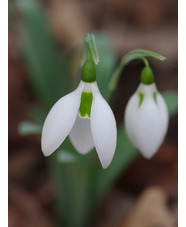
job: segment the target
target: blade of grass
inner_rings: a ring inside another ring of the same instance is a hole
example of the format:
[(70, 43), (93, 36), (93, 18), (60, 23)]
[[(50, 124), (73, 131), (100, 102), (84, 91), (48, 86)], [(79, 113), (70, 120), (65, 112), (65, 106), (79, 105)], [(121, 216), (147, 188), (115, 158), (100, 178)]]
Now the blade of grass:
[(68, 74), (68, 69), (69, 65), (61, 60), (60, 60), (59, 56), (59, 52), (56, 44), (51, 34), (43, 8), (42, 4), (38, 1), (32, 0), (19, 0), (15, 2), (16, 4), (18, 14), (22, 20), (16, 23), (21, 23), (21, 28), (17, 37), (18, 43), (23, 55), (24, 61), (27, 68), (29, 77), (37, 96), (41, 102), (43, 104), (49, 109), (59, 98), (65, 94), (67, 90)]

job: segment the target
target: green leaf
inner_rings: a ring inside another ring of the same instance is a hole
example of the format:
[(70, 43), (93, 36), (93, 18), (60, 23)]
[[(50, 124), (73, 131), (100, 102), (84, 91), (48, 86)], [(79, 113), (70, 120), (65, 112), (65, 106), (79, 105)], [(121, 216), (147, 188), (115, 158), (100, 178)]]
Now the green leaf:
[(99, 173), (96, 178), (96, 182), (95, 184), (97, 185), (96, 190), (96, 194), (95, 196), (97, 201), (99, 201), (103, 195), (104, 195), (117, 179), (119, 175), (123, 171), (127, 168), (134, 159), (138, 153), (137, 149), (135, 149), (128, 139), (124, 128), (122, 126), (118, 131), (117, 145), (115, 154), (113, 159), (110, 165), (107, 169), (100, 169)]
[[(55, 206), (54, 206), (57, 217), (60, 222), (60, 226), (65, 226), (74, 227), (72, 226), (82, 227), (87, 226), (87, 220), (91, 214), (89, 210), (90, 210), (90, 202), (92, 198), (90, 193), (91, 189), (90, 173), (88, 170), (86, 162), (86, 157), (90, 155), (90, 154), (83, 156), (78, 153), (72, 146), (68, 137), (58, 150), (54, 152), (51, 156), (47, 158), (48, 164), (49, 169), (53, 179), (55, 179), (56, 185), (56, 192)], [(80, 160), (84, 157), (84, 163)]]
[(58, 220), (60, 220), (60, 226), (77, 227), (83, 227), (87, 226), (87, 220), (90, 214), (89, 211), (89, 198), (90, 200), (89, 187), (90, 185), (88, 180), (88, 176), (85, 170), (80, 163), (72, 163), (70, 164), (63, 164), (57, 167), (60, 167), (56, 170), (60, 172), (58, 182), (58, 186), (57, 188), (59, 193), (56, 200), (56, 204), (55, 208), (57, 211)]
[(34, 121), (35, 123), (43, 125), (45, 119), (47, 115), (47, 114), (46, 110), (43, 109), (37, 106), (32, 106), (28, 108), (27, 113), (28, 117)]
[(177, 112), (178, 108), (178, 92), (176, 91), (165, 91), (167, 92), (163, 92), (162, 94), (167, 104), (169, 115), (169, 117), (173, 117)]
[(41, 134), (42, 126), (42, 125), (32, 122), (27, 121), (23, 121), (25, 122), (20, 123), (18, 129), (19, 133), (22, 135), (28, 135), (37, 134)]
[(108, 84), (112, 73), (114, 69), (116, 62), (116, 54), (113, 49), (110, 41), (107, 35), (103, 33), (97, 33), (95, 34), (97, 47), (100, 61), (99, 65), (96, 65), (97, 81), (101, 93), (107, 101), (110, 96), (110, 92), (108, 88)]
[(69, 65), (69, 60), (67, 63), (65, 58), (63, 61), (59, 58), (59, 51), (55, 42), (51, 34), (45, 14), (43, 9), (43, 5), (39, 1), (33, 0), (19, 0), (15, 2), (17, 8), (17, 12), (21, 19), (21, 20), (15, 22), (19, 28), (17, 35), (18, 44), (23, 55), (24, 62), (27, 68), (29, 77), (33, 88), (38, 98), (43, 105), (48, 109), (62, 96), (66, 94), (68, 85)]
[[(67, 226), (71, 227), (75, 226), (80, 227), (88, 226), (87, 221), (92, 214), (90, 211), (93, 198), (92, 193), (93, 176), (95, 172), (92, 168), (94, 162), (93, 155), (96, 153), (91, 151), (87, 154), (83, 155), (77, 152), (70, 141), (69, 137), (67, 137), (61, 146), (51, 156), (47, 157), (49, 172), (52, 176), (56, 183), (56, 189), (55, 212), (60, 222), (60, 226)], [(62, 154), (62, 162), (59, 160)], [(63, 152), (69, 154), (65, 154), (65, 158), (63, 155)], [(71, 160), (68, 162), (69, 158)]]
[(77, 156), (76, 156), (71, 152), (67, 150), (63, 149), (58, 149), (57, 156), (57, 161), (59, 161), (61, 163), (70, 163), (77, 162), (78, 160)]

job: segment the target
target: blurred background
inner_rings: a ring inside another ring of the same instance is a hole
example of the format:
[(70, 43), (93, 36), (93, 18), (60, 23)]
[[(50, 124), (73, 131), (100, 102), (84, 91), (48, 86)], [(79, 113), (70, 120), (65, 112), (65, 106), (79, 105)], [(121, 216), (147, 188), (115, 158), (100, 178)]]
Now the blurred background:
[[(100, 31), (105, 33), (109, 37), (112, 48), (116, 56), (116, 66), (123, 55), (134, 49), (146, 49), (159, 53), (166, 57), (166, 62), (149, 59), (150, 64), (154, 72), (156, 84), (160, 91), (169, 90), (177, 90), (178, 85), (177, 74), (178, 59), (177, 44), (177, 1), (173, 0), (99, 0), (42, 0), (41, 2), (55, 45), (60, 53), (66, 53), (74, 47), (81, 44), (84, 34), (88, 32), (94, 33)], [(39, 136), (32, 135), (22, 136), (18, 131), (19, 124), (23, 121), (29, 119), (27, 112), (30, 106), (39, 104), (30, 82), (28, 70), (23, 59), (23, 53), (20, 49), (21, 39), (19, 38), (21, 26), (19, 26), (20, 16), (17, 12), (16, 5), (18, 1), (14, 0), (9, 0), (9, 45), (8, 49), (9, 55), (9, 145), (9, 227), (30, 227), (34, 226), (45, 227), (60, 226), (53, 214), (53, 204), (55, 185), (48, 171), (46, 160), (41, 152)], [(177, 113), (170, 121), (168, 133), (164, 142), (157, 153), (151, 160), (146, 160), (140, 154), (118, 178), (113, 186), (105, 196), (90, 226), (103, 227), (101, 226), (114, 227), (177, 227), (177, 205), (178, 158), (177, 154), (178, 148), (178, 134)], [(122, 124), (124, 109), (128, 100), (139, 84), (139, 73), (143, 66), (142, 62), (134, 61), (124, 69), (117, 90), (110, 102), (118, 124)], [(72, 78), (76, 75), (79, 62), (76, 58), (71, 69)], [(45, 36), (40, 38), (45, 40)]]

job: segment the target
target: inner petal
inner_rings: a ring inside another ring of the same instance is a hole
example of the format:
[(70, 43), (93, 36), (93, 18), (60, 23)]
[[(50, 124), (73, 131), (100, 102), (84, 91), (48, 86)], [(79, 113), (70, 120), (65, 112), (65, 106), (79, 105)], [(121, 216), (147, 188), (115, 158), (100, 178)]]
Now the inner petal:
[(71, 141), (73, 145), (79, 153), (84, 154), (85, 154), (91, 150), (93, 149), (94, 145), (91, 129), (90, 124), (90, 119), (83, 119), (78, 116), (77, 115), (76, 121), (69, 135)]
[(90, 118), (91, 108), (93, 97), (93, 96), (92, 92), (87, 91), (83, 91), (85, 92), (82, 92), (81, 99), (81, 101), (79, 109), (79, 116), (83, 118)]

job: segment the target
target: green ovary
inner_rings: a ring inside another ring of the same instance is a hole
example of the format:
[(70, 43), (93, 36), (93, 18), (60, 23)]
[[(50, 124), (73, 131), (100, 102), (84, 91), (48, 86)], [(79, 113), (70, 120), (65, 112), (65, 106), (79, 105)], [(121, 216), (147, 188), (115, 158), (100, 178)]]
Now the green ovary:
[(85, 117), (87, 115), (90, 119), (91, 108), (93, 97), (92, 93), (90, 92), (83, 92), (81, 96), (81, 102), (79, 110), (79, 112), (81, 116), (81, 117)]

